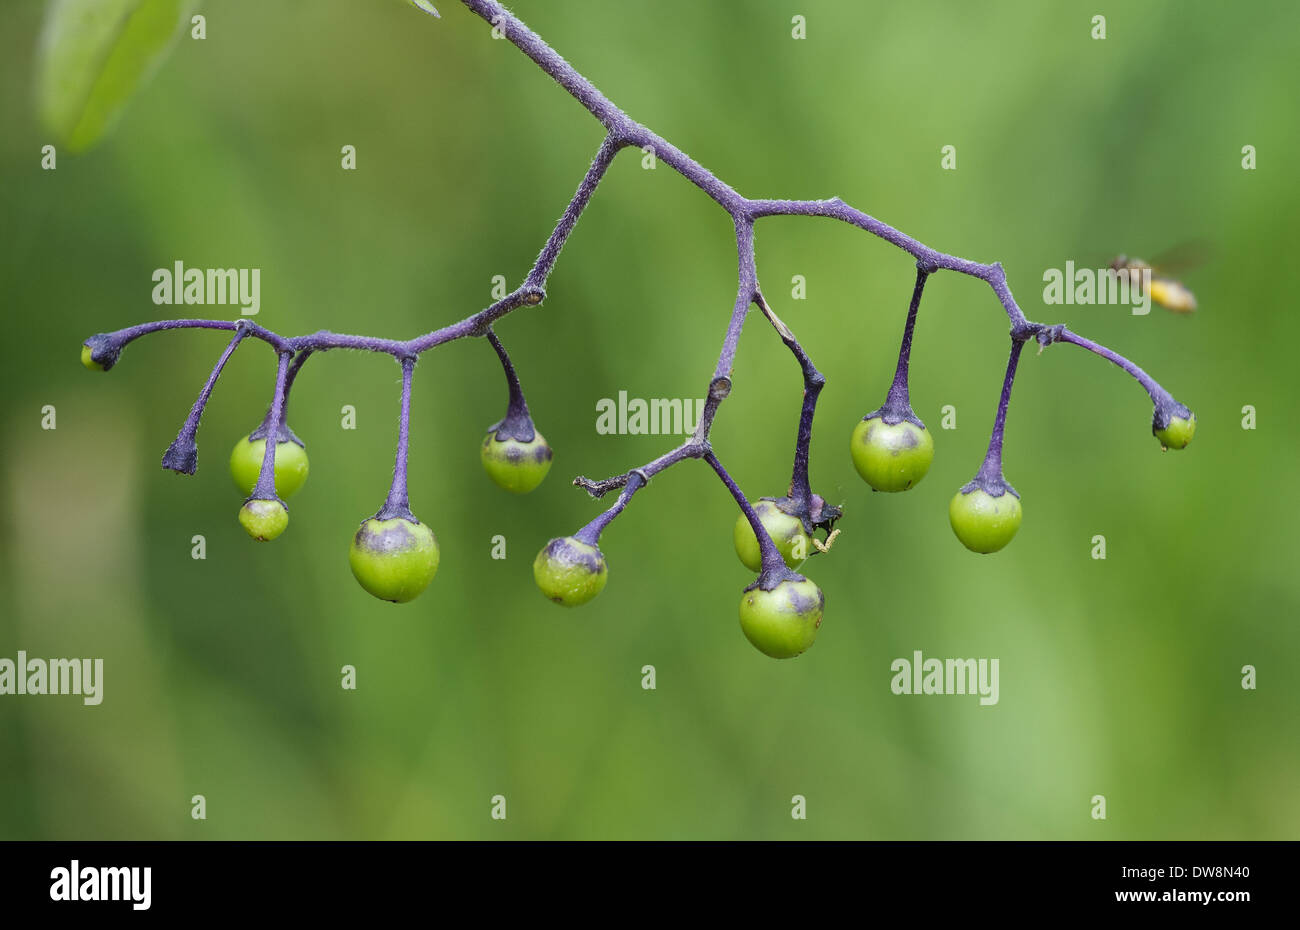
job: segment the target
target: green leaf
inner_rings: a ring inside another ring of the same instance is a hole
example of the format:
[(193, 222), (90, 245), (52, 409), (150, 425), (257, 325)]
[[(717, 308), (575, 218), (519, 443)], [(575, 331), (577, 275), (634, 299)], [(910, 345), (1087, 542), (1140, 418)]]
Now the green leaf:
[(51, 0), (47, 10), (37, 61), (37, 105), (42, 121), (70, 151), (83, 151), (97, 142), (118, 116), (129, 99), (159, 65), (197, 6), (197, 0)]
[(423, 11), (436, 17), (440, 18), (440, 15), (429, 0), (409, 0), (410, 3)]

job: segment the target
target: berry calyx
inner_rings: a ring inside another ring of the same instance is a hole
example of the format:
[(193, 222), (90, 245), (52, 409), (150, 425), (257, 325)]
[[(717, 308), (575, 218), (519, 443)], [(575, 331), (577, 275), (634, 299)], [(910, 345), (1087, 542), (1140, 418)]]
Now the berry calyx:
[(878, 413), (870, 415), (857, 423), (852, 432), (850, 444), (853, 463), (860, 476), (876, 491), (897, 492), (909, 489), (919, 482), (928, 472), (934, 457), (934, 443), (932, 435), (918, 419), (903, 419), (893, 423), (887, 422)]
[(256, 541), (271, 541), (283, 533), (289, 522), (287, 507), (280, 500), (248, 499), (239, 511), (238, 518), (245, 531)]
[(1006, 546), (1016, 534), (1022, 519), (1022, 508), (1018, 495), (1007, 486), (992, 488), (1002, 493), (996, 494), (973, 482), (957, 492), (950, 502), (949, 511), (951, 527), (959, 540), (968, 550), (984, 554), (996, 552)]
[(367, 592), (379, 599), (399, 603), (410, 602), (427, 588), (436, 574), (440, 559), (439, 546), (432, 530), (409, 514), (385, 519), (381, 513), (362, 522), (352, 541), (349, 551), (349, 564), (356, 579)]
[(535, 558), (533, 569), (535, 582), (543, 594), (552, 601), (567, 607), (579, 606), (593, 600), (605, 587), (608, 577), (606, 560), (598, 547), (571, 536), (551, 539)]
[(512, 493), (521, 494), (530, 492), (540, 485), (550, 470), (554, 453), (540, 432), (533, 430), (532, 440), (523, 441), (513, 436), (506, 436), (503, 431), (493, 429), (488, 432), (481, 446), (481, 462), (489, 477), (501, 488)]
[(740, 624), (747, 639), (760, 651), (773, 658), (790, 658), (801, 654), (813, 645), (822, 621), (825, 600), (823, 592), (813, 581), (796, 574), (790, 573), (769, 590), (764, 590), (759, 582), (743, 592), (739, 610)]
[[(309, 464), (305, 447), (299, 442), (284, 438), (283, 433), (275, 449), (274, 476), (276, 494), (285, 500), (301, 489), (308, 476)], [(266, 447), (266, 438), (254, 438), (256, 432), (240, 439), (232, 450), (229, 462), (230, 474), (237, 488), (245, 495), (252, 493), (260, 474)]]
[(1186, 415), (1172, 414), (1167, 414), (1164, 423), (1160, 423), (1159, 412), (1153, 420), (1153, 434), (1161, 444), (1162, 448), (1178, 450), (1184, 449), (1191, 441), (1194, 436), (1196, 427), (1196, 419), (1194, 414), (1184, 408)]
[[(765, 498), (752, 505), (759, 519), (789, 568), (796, 568), (803, 563), (812, 551), (812, 538), (805, 529), (802, 519), (783, 510), (777, 501)], [(737, 518), (733, 531), (733, 540), (736, 552), (740, 559), (751, 571), (758, 572), (763, 565), (759, 541), (747, 516), (742, 512)]]

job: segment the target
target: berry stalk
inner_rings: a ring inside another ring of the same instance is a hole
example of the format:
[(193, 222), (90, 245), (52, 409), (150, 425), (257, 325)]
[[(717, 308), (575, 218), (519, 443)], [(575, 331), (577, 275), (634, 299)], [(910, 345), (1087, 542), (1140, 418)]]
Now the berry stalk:
[(1100, 344), (1072, 332), (1063, 326), (1052, 329), (1052, 341), (1060, 341), (1081, 347), (1111, 362), (1132, 376), (1147, 392), (1157, 408), (1173, 405), (1179, 407), (1186, 416), (1186, 409), (1174, 399), (1172, 395), (1141, 368), (1123, 356)]
[(774, 312), (762, 294), (758, 291), (755, 295), (755, 302), (800, 365), (804, 386), (802, 405), (798, 425), (791, 480), (788, 495), (792, 512), (802, 516), (808, 514), (813, 507), (813, 494), (810, 487), (809, 464), (812, 427), (817, 402), (826, 380), (788, 327)]
[(237, 326), (234, 335), (219, 358), (175, 439), (162, 457), (162, 467), (182, 474), (193, 475), (197, 467), (197, 450), (196, 435), (206, 404), (225, 365), (247, 332), (245, 327)]
[[(265, 445), (265, 451), (257, 482), (250, 499), (273, 501), (280, 501), (276, 493), (274, 469), (277, 442), (268, 439)], [(281, 351), (278, 356), (276, 385), (272, 400), (270, 418), (272, 422), (280, 423), (283, 413), (289, 363), (291, 359), (291, 352)]]
[(649, 481), (640, 470), (635, 470), (627, 476), (626, 482), (615, 504), (599, 515), (574, 534), (575, 538), (591, 546), (597, 546), (602, 532), (624, 509), (635, 493)]
[(761, 559), (760, 586), (765, 590), (769, 590), (782, 580), (797, 576), (787, 567), (783, 557), (765, 528), (754, 508), (734, 480), (713, 453), (709, 452), (702, 457), (713, 469), (730, 492), (751, 526), (760, 547)]
[(930, 267), (918, 261), (916, 279), (902, 337), (896, 371), (885, 401), (881, 408), (868, 416), (880, 416), (884, 422), (891, 425), (907, 420), (921, 425), (910, 406), (909, 379), (910, 358), (915, 324), (925, 284), (931, 272)]
[(521, 442), (531, 442), (536, 433), (517, 373), (504, 347), (494, 332), (489, 328), (486, 337), (501, 361), (508, 388), (508, 404), (506, 416), (489, 430), (495, 430), (499, 439), (512, 438)]
[(994, 423), (985, 457), (973, 484), (996, 496), (1004, 491), (1016, 492), (1006, 481), (1003, 474), (1002, 455), (1006, 420), (1011, 393), (1023, 345), (1023, 341), (1012, 339), (1007, 366)]
[(412, 356), (401, 359), (402, 379), (398, 439), (392, 483), (384, 505), (374, 518), (378, 520), (400, 518), (413, 522), (417, 522), (409, 507), (408, 480), (407, 476), (410, 420), (410, 403), (413, 374), (416, 361)]

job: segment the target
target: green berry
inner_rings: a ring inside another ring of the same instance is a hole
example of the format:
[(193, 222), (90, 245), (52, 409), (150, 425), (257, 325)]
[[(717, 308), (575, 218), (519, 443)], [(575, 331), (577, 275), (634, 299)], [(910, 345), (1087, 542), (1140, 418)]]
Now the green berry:
[(799, 655), (813, 645), (822, 619), (825, 599), (823, 593), (815, 583), (805, 578), (781, 580), (770, 592), (757, 587), (745, 591), (741, 600), (739, 613), (742, 630), (751, 643), (763, 653), (774, 658), (789, 658)]
[(102, 365), (93, 359), (91, 346), (83, 345), (81, 353), (81, 362), (89, 370), (102, 372), (108, 370)]
[[(276, 445), (274, 469), (276, 494), (283, 499), (289, 498), (299, 490), (307, 479), (309, 466), (307, 453), (303, 447), (292, 441), (281, 441)], [(238, 441), (232, 451), (229, 464), (231, 476), (237, 488), (246, 495), (251, 494), (258, 480), (266, 448), (266, 439), (252, 440), (246, 435)]]
[(553, 452), (540, 432), (535, 431), (532, 442), (524, 442), (514, 439), (498, 440), (495, 431), (489, 431), (481, 446), (481, 461), (486, 472), (497, 485), (507, 491), (517, 494), (527, 493), (539, 486), (549, 471), (552, 463)]
[[(753, 505), (757, 516), (789, 568), (796, 568), (803, 563), (811, 552), (811, 538), (805, 531), (802, 521), (798, 517), (785, 513), (774, 501), (761, 500)], [(751, 571), (758, 572), (761, 568), (761, 551), (757, 537), (746, 515), (742, 512), (738, 517), (733, 530), (733, 541), (738, 557)]]
[(957, 537), (967, 549), (979, 553), (993, 553), (1005, 547), (1016, 534), (1022, 519), (1022, 509), (1020, 499), (1008, 490), (996, 497), (979, 488), (967, 492), (961, 490), (952, 498), (949, 509), (951, 525)]
[(536, 557), (533, 567), (535, 581), (542, 593), (551, 601), (569, 607), (585, 604), (597, 596), (605, 586), (608, 576), (605, 558), (598, 548), (570, 536), (550, 540)]
[(283, 503), (277, 500), (252, 499), (245, 502), (239, 512), (239, 521), (249, 535), (254, 539), (260, 541), (271, 541), (281, 535), (288, 526), (289, 518), (287, 509)]
[(934, 443), (932, 434), (924, 427), (903, 419), (898, 424), (889, 424), (876, 415), (857, 422), (851, 436), (851, 455), (856, 471), (876, 491), (895, 492), (907, 490), (919, 482), (928, 472), (934, 457)]
[(349, 561), (352, 572), (362, 587), (376, 598), (397, 603), (410, 602), (426, 589), (435, 576), (440, 561), (440, 551), (435, 535), (427, 525), (404, 517), (385, 519), (371, 517), (361, 524), (350, 546)]
[(1195, 433), (1196, 419), (1194, 414), (1189, 414), (1188, 418), (1177, 416), (1171, 416), (1168, 424), (1162, 429), (1153, 429), (1153, 433), (1160, 442), (1163, 448), (1179, 450), (1184, 449), (1191, 441)]

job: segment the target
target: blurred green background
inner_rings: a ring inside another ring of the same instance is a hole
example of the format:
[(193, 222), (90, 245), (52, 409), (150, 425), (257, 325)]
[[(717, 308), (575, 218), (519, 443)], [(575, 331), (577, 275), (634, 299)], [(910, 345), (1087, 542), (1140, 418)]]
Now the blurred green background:
[[(226, 1), (206, 6), (207, 40), (184, 38), (99, 148), (42, 171), (32, 76), (42, 4), (1, 6), (0, 285), (5, 303), (0, 655), (103, 657), (105, 700), (0, 696), (0, 838), (1296, 838), (1300, 831), (1297, 635), (1296, 229), (1295, 4), (1149, 1), (1109, 11), (1107, 40), (1089, 38), (1095, 3), (619, 2), (518, 0), (513, 9), (623, 108), (751, 196), (841, 197), (934, 246), (979, 261), (1001, 260), (1029, 317), (1066, 324), (1134, 358), (1198, 413), (1198, 437), (1187, 452), (1160, 454), (1145, 393), (1113, 366), (1066, 345), (1025, 356), (1010, 413), (1005, 466), (1026, 507), (1019, 538), (995, 557), (967, 553), (948, 529), (947, 499), (979, 466), (1005, 361), (1006, 319), (987, 287), (955, 274), (932, 278), (918, 324), (912, 401), (937, 434), (931, 476), (907, 495), (871, 494), (850, 465), (847, 435), (887, 388), (914, 274), (907, 256), (861, 232), (819, 219), (764, 219), (757, 232), (764, 288), (828, 378), (813, 439), (813, 486), (846, 511), (833, 552), (805, 566), (828, 598), (818, 645), (796, 661), (767, 660), (742, 638), (735, 609), (750, 576), (732, 552), (733, 502), (706, 467), (689, 462), (656, 478), (603, 538), (612, 578), (599, 600), (570, 613), (539, 598), (529, 568), (538, 548), (599, 512), (569, 478), (616, 474), (669, 448), (671, 436), (597, 436), (594, 405), (602, 397), (699, 397), (707, 384), (735, 291), (735, 258), (728, 217), (676, 174), (621, 156), (564, 251), (541, 309), (519, 311), (498, 325), (557, 458), (548, 482), (519, 500), (494, 488), (477, 462), (482, 429), (504, 412), (505, 386), (486, 343), (453, 343), (423, 358), (413, 394), (412, 507), (440, 538), (443, 564), (431, 589), (406, 607), (376, 602), (349, 577), (349, 536), (382, 503), (392, 465), (399, 369), (384, 356), (332, 353), (308, 364), (293, 393), (290, 422), (311, 450), (311, 475), (281, 541), (254, 546), (239, 527), (226, 458), (236, 438), (260, 421), (274, 376), (273, 354), (252, 342), (229, 365), (202, 421), (199, 474), (184, 480), (157, 466), (227, 337), (211, 332), (162, 333), (133, 344), (107, 377), (78, 365), (79, 342), (91, 333), (180, 314), (150, 302), (155, 267), (260, 267), (263, 324), (286, 335), (328, 329), (408, 338), (486, 306), (493, 275), (520, 281), (602, 138), (596, 122), (510, 45), (451, 0), (437, 22), (400, 3)], [(752, 318), (713, 438), (719, 455), (751, 497), (785, 491), (801, 389), (797, 369), (769, 328)], [(1201, 236), (1215, 243), (1215, 260), (1185, 277), (1202, 304), (1193, 316), (1042, 304), (1042, 270), (1158, 251)], [(998, 657), (1002, 700), (892, 695), (890, 661), (918, 649), (933, 657)], [(957, 146), (958, 170), (940, 171), (940, 147)], [(506, 822), (488, 817), (495, 794), (509, 799)], [(358, 690), (340, 689), (342, 665), (357, 667)], [(1241, 170), (1244, 144), (1257, 146), (1259, 170)], [(345, 144), (356, 145), (358, 171), (339, 169)], [(807, 797), (808, 820), (791, 820), (792, 795)], [(1241, 689), (1244, 664), (1258, 667), (1258, 691)], [(945, 404), (957, 407), (957, 430), (938, 429)], [(39, 428), (44, 404), (57, 406), (57, 430)], [(358, 429), (340, 429), (342, 405), (356, 406)], [(207, 797), (207, 821), (189, 817), (194, 794)], [(192, 535), (207, 536), (207, 560), (191, 559)], [(1090, 818), (1092, 795), (1106, 795), (1107, 820)], [(806, 276), (807, 300), (790, 300), (792, 276)], [(807, 17), (807, 40), (791, 39), (792, 15)], [(1108, 559), (1090, 558), (1094, 534), (1106, 535)], [(490, 558), (493, 535), (507, 537), (507, 560)], [(1245, 404), (1258, 409), (1258, 429), (1240, 428)], [(657, 691), (640, 687), (645, 664), (657, 668)]]

